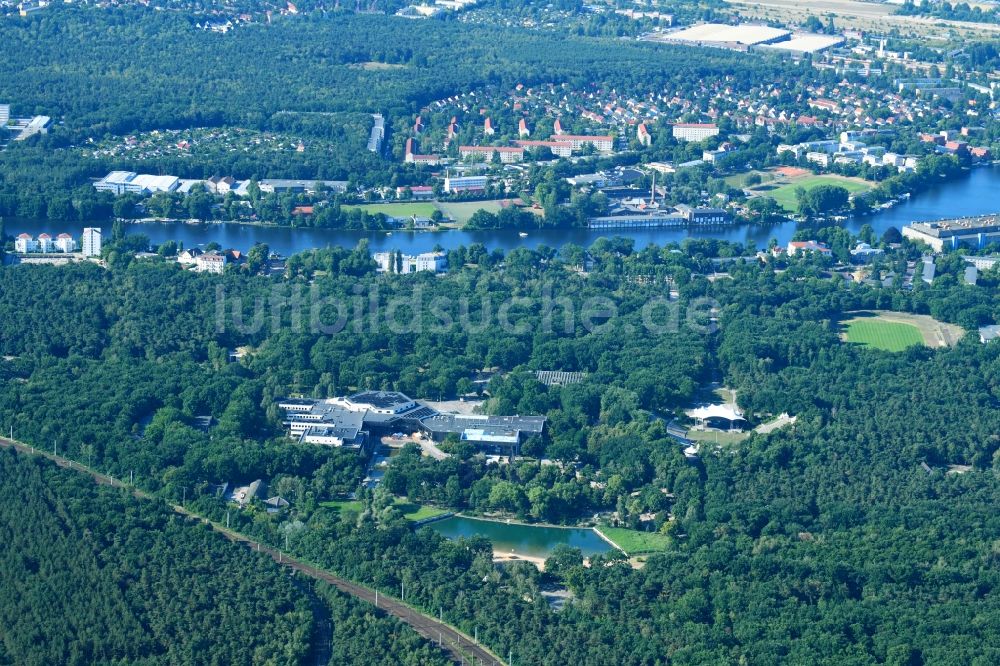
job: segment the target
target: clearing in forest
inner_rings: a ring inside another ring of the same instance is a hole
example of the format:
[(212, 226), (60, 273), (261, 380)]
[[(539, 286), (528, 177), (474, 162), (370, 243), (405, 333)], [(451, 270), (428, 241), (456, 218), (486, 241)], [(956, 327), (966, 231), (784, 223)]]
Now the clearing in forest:
[(929, 316), (887, 311), (865, 311), (849, 313), (850, 317), (843, 322), (842, 338), (847, 342), (866, 345), (889, 352), (901, 351), (911, 346), (923, 344), (929, 347), (937, 348), (955, 345), (964, 334), (964, 330), (955, 325), (940, 322)]

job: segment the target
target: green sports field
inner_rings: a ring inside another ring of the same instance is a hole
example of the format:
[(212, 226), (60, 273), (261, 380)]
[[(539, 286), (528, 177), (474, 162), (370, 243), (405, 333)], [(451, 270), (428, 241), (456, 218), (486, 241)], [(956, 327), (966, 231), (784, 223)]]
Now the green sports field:
[(847, 322), (846, 327), (846, 340), (851, 343), (861, 344), (885, 351), (896, 352), (904, 350), (909, 347), (924, 344), (924, 338), (920, 330), (915, 326), (904, 323), (887, 321), (876, 319), (858, 319)]
[(778, 204), (788, 211), (798, 212), (798, 206), (795, 192), (799, 187), (809, 190), (821, 185), (833, 185), (842, 187), (852, 194), (868, 191), (870, 186), (861, 182), (838, 176), (813, 176), (793, 180), (784, 185), (771, 190), (760, 192), (763, 196), (771, 197), (776, 200)]

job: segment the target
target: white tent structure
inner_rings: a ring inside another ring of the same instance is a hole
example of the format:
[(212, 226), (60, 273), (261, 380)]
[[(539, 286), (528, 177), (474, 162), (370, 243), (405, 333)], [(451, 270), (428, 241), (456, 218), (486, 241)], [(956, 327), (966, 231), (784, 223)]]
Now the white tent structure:
[(747, 422), (742, 413), (736, 407), (729, 405), (716, 404), (714, 405), (706, 405), (686, 411), (687, 416), (698, 421), (700, 425), (705, 426), (712, 420), (722, 420), (728, 422), (730, 430), (742, 430)]

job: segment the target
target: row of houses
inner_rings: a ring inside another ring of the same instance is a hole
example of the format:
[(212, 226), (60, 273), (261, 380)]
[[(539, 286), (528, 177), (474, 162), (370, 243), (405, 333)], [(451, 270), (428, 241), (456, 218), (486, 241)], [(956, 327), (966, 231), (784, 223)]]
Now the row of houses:
[(43, 253), (41, 254), (54, 253), (68, 254), (75, 253), (80, 248), (84, 257), (100, 256), (102, 244), (101, 228), (85, 228), (82, 233), (80, 245), (70, 234), (61, 233), (54, 239), (48, 233), (42, 233), (36, 238), (26, 233), (22, 233), (15, 238), (15, 252), (22, 254)]
[[(251, 180), (237, 180), (231, 176), (216, 176), (206, 179), (183, 179), (170, 175), (141, 174), (128, 171), (113, 171), (92, 185), (96, 190), (109, 192), (116, 195), (130, 193), (142, 196), (148, 196), (159, 192), (187, 194), (197, 185), (201, 185), (210, 193), (223, 195), (231, 192), (238, 196), (248, 196)], [(340, 193), (346, 191), (348, 181), (279, 179), (262, 179), (257, 183), (261, 193), (314, 193), (321, 188)]]

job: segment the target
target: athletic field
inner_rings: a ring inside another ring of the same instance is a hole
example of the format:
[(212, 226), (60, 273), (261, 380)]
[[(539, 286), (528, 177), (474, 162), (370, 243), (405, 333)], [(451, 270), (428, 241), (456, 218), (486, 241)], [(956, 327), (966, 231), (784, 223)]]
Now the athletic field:
[(852, 194), (868, 191), (870, 186), (862, 182), (844, 177), (833, 175), (823, 175), (821, 176), (812, 176), (790, 180), (785, 184), (770, 190), (757, 190), (760, 195), (770, 197), (776, 200), (781, 207), (792, 212), (798, 212), (798, 206), (796, 192), (799, 187), (809, 190), (821, 185), (833, 185), (842, 187)]
[(898, 352), (912, 346), (925, 344), (923, 336), (918, 328), (910, 324), (887, 321), (876, 319), (857, 319), (847, 323), (845, 335), (848, 342), (859, 344), (890, 352)]
[(929, 347), (938, 348), (954, 346), (967, 333), (960, 326), (939, 321), (930, 316), (884, 310), (858, 311), (847, 313), (842, 323), (841, 337), (844, 341), (866, 345), (889, 351), (898, 351), (914, 344), (923, 344)]

